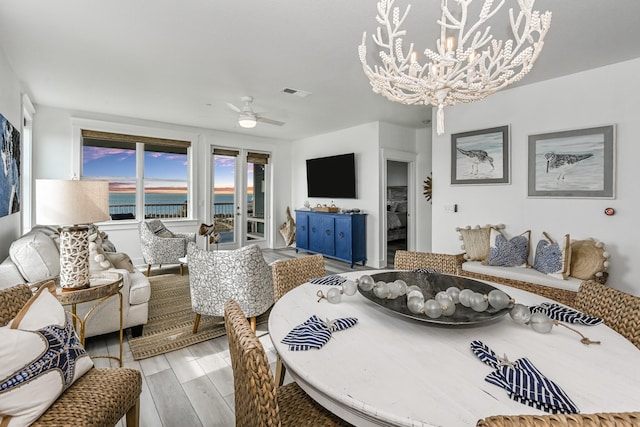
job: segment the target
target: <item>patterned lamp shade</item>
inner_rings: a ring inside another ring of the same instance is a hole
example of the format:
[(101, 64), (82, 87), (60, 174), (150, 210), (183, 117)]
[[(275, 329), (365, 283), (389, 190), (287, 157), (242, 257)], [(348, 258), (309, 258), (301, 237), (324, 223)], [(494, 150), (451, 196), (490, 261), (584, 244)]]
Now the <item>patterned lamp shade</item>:
[(89, 245), (87, 224), (109, 220), (108, 182), (104, 181), (69, 180), (43, 180), (36, 180), (36, 223), (46, 225), (59, 225), (63, 226), (60, 233), (60, 260), (61, 264), (60, 283), (63, 290), (83, 289), (89, 286)]

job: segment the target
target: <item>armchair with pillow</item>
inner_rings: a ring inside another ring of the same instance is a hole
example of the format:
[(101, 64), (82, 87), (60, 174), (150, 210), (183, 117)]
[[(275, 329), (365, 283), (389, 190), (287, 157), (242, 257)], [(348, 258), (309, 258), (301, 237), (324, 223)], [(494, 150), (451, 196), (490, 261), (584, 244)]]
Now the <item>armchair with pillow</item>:
[(52, 281), (42, 286), (33, 296), (29, 286), (23, 284), (0, 290), (0, 340), (4, 345), (0, 347), (0, 377), (4, 378), (0, 398), (0, 425), (7, 427), (29, 425), (39, 426), (66, 425), (115, 425), (125, 414), (127, 427), (139, 426), (139, 398), (142, 388), (142, 379), (139, 371), (128, 368), (96, 368), (77, 337), (70, 318), (55, 297), (55, 286)]
[[(59, 237), (56, 227), (36, 225), (27, 233), (11, 244), (8, 257), (0, 264), (0, 290), (18, 284), (41, 282), (59, 277), (60, 272)], [(105, 233), (101, 232), (96, 226), (92, 225), (89, 232), (90, 248), (90, 274), (97, 274), (106, 270), (117, 272), (123, 275), (123, 285), (121, 289), (123, 297), (123, 328), (138, 327), (148, 322), (148, 303), (150, 296), (150, 285), (146, 276), (134, 268), (127, 254), (114, 252), (115, 246), (108, 239)], [(110, 298), (94, 310), (91, 321), (87, 325), (85, 336), (89, 337), (119, 330), (119, 298)], [(84, 303), (77, 306), (78, 315), (84, 316), (94, 303)]]
[(178, 233), (172, 232), (159, 220), (151, 220), (149, 221), (142, 221), (139, 225), (141, 248), (144, 260), (147, 265), (147, 276), (150, 275), (151, 266), (156, 264), (160, 265), (165, 264), (180, 264), (180, 270), (182, 275), (183, 263), (179, 259), (186, 256), (188, 243), (191, 242), (195, 243), (196, 233)]

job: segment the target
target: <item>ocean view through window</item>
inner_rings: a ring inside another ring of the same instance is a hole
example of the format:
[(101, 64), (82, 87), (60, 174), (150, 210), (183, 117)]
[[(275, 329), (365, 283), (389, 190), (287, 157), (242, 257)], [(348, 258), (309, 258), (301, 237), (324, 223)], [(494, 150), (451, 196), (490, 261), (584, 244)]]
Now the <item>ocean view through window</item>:
[[(82, 130), (82, 177), (109, 181), (109, 209), (112, 220), (119, 220), (149, 218), (187, 218), (190, 214), (188, 173), (190, 145), (189, 141), (178, 141), (155, 138)], [(139, 169), (136, 165), (143, 165)], [(144, 184), (138, 186), (139, 181)]]

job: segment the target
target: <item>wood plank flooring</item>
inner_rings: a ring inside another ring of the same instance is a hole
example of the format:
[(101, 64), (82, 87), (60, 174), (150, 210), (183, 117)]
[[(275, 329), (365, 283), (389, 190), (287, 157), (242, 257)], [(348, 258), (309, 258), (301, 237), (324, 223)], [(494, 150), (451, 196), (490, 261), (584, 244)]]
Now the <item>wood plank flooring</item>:
[[(140, 370), (143, 378), (143, 387), (141, 397), (140, 424), (143, 427), (173, 427), (212, 426), (229, 427), (235, 425), (233, 376), (228, 348), (228, 339), (224, 336), (161, 355), (138, 361), (134, 361), (126, 339), (123, 348), (123, 366)], [(118, 333), (113, 333), (87, 339), (86, 347), (90, 354), (103, 354), (118, 355)], [(263, 250), (265, 260), (269, 263), (281, 259), (286, 259), (308, 255), (304, 252), (296, 253), (294, 249)], [(275, 373), (276, 354), (265, 325), (258, 328), (258, 335), (267, 353), (272, 369)], [(325, 258), (325, 266), (328, 274), (337, 274), (353, 270), (345, 263)], [(117, 366), (117, 362), (109, 359), (93, 359), (96, 367)], [(152, 274), (179, 273), (176, 265), (165, 268), (152, 270)], [(354, 270), (367, 270), (371, 268), (355, 265)], [(122, 419), (117, 427), (124, 427), (126, 423)], [(285, 382), (292, 381), (287, 375)]]

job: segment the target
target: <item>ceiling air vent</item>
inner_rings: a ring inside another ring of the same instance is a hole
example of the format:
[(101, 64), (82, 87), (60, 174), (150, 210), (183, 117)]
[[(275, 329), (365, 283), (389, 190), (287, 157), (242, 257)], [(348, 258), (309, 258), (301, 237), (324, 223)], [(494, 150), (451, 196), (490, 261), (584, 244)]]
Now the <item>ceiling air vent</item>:
[(308, 96), (312, 94), (309, 92), (304, 91), (290, 88), (284, 88), (283, 91), (285, 93), (297, 96), (303, 98)]

